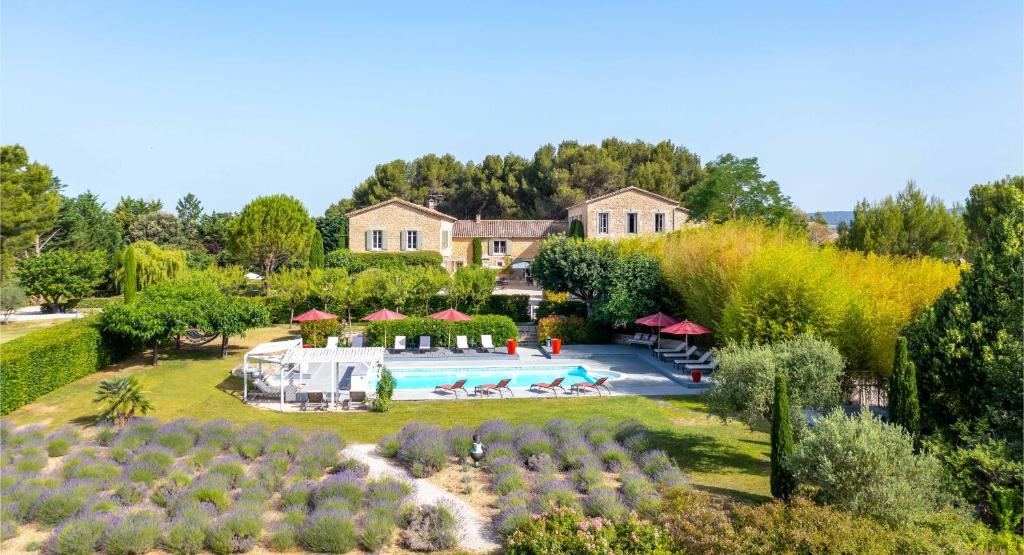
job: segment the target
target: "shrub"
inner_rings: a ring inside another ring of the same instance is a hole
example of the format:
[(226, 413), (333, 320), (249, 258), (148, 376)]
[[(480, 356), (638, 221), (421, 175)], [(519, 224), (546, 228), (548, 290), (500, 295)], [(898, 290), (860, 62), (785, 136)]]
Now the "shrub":
[(467, 427), (463, 425), (457, 425), (446, 431), (446, 437), (448, 444), (448, 455), (462, 459), (468, 457), (472, 444), (472, 431)]
[(153, 549), (159, 534), (159, 522), (156, 516), (146, 510), (112, 520), (105, 530), (101, 542), (103, 551), (109, 555), (143, 555)]
[(412, 491), (411, 487), (408, 483), (388, 478), (372, 481), (367, 485), (365, 497), (367, 506), (371, 508), (376, 507), (388, 507), (395, 508), (402, 504), (404, 500), (408, 498)]
[(745, 346), (730, 344), (719, 351), (720, 364), (715, 374), (715, 385), (709, 394), (709, 402), (713, 410), (722, 415), (739, 413), (744, 421), (751, 424), (770, 417), (776, 373), (783, 373), (787, 378), (790, 403), (794, 410), (801, 408), (827, 409), (837, 406), (840, 401), (840, 382), (845, 362), (838, 350), (831, 343), (806, 335), (801, 335), (793, 339), (771, 345)]
[(218, 475), (223, 477), (229, 486), (233, 486), (238, 485), (241, 480), (245, 475), (245, 467), (243, 463), (240, 459), (229, 456), (223, 456), (215, 459), (210, 463), (208, 470), (208, 475)]
[(262, 519), (260, 514), (248, 508), (239, 508), (223, 515), (212, 523), (206, 530), (205, 543), (207, 548), (214, 553), (218, 554), (239, 553), (250, 551), (257, 543), (262, 531)]
[(385, 331), (389, 339), (399, 334), (408, 337), (431, 336), (436, 338), (447, 337), (450, 331), (452, 337), (463, 335), (468, 337), (472, 345), (478, 342), (481, 335), (490, 334), (496, 345), (505, 343), (509, 339), (519, 339), (519, 333), (514, 321), (506, 316), (494, 315), (477, 315), (471, 321), (457, 322), (450, 322), (421, 317), (411, 317), (400, 321), (380, 322), (370, 322), (367, 328), (367, 337), (372, 345), (385, 345)]
[(413, 266), (433, 267), (442, 265), (443, 259), (440, 253), (433, 251), (401, 252), (353, 252), (348, 249), (336, 249), (326, 255), (325, 264), (327, 268), (346, 268), (350, 274), (355, 274), (370, 268), (397, 269)]
[(669, 456), (663, 450), (653, 450), (642, 455), (639, 459), (639, 465), (643, 472), (650, 477), (654, 478), (664, 471), (675, 466), (675, 464)]
[(480, 436), (482, 442), (486, 444), (511, 443), (514, 437), (514, 432), (513, 428), (508, 422), (498, 419), (493, 419), (481, 423), (476, 430), (476, 434)]
[(134, 483), (124, 483), (116, 488), (114, 494), (118, 499), (121, 505), (128, 506), (135, 505), (141, 502), (147, 492), (144, 487)]
[(530, 299), (529, 295), (521, 294), (519, 295), (491, 295), (485, 305), (480, 311), (485, 314), (503, 315), (517, 322), (526, 322), (530, 320), (530, 308), (529, 303)]
[(325, 347), (327, 342), (327, 338), (331, 336), (338, 336), (341, 330), (341, 326), (336, 318), (329, 318), (329, 319), (305, 321), (300, 323), (300, 332), (304, 345), (320, 348)]
[(293, 526), (285, 524), (277, 524), (271, 527), (265, 541), (267, 548), (276, 552), (281, 552), (294, 550), (298, 545), (298, 540), (295, 528)]
[(100, 541), (107, 524), (106, 520), (92, 516), (87, 516), (70, 520), (63, 524), (52, 533), (45, 544), (45, 552), (56, 555), (90, 555), (96, 552), (99, 548)]
[(206, 422), (201, 426), (197, 440), (198, 445), (219, 450), (223, 450), (231, 444), (236, 434), (235, 428), (230, 422), (221, 419)]
[(292, 457), (298, 453), (303, 443), (303, 438), (302, 434), (298, 429), (289, 426), (285, 426), (274, 431), (267, 442), (264, 451), (265, 454), (283, 454)]
[(415, 551), (438, 551), (452, 549), (458, 545), (460, 537), (460, 531), (462, 523), (460, 515), (456, 508), (444, 501), (440, 501), (435, 504), (417, 507), (412, 514), (406, 532), (406, 546)]
[(0, 380), (4, 385), (4, 394), (0, 398), (0, 415), (5, 415), (47, 393), (94, 372), (110, 363), (113, 355), (106, 345), (99, 329), (92, 317), (33, 332), (4, 344), (4, 355), (0, 361)]
[(386, 412), (390, 410), (393, 396), (396, 384), (396, 380), (390, 370), (383, 368), (380, 374), (380, 377), (376, 385), (376, 394), (372, 402), (372, 407), (375, 412)]
[(160, 547), (165, 550), (178, 555), (194, 555), (202, 551), (205, 542), (207, 519), (205, 514), (196, 511), (192, 516), (179, 516), (170, 522), (163, 534), (160, 543)]
[(396, 458), (403, 464), (409, 468), (416, 477), (422, 478), (433, 474), (442, 469), (447, 463), (447, 443), (443, 433), (439, 428), (417, 423), (412, 423), (404, 427), (399, 434), (400, 445), (396, 453)]
[(134, 482), (139, 482), (147, 484), (151, 484), (167, 470), (155, 462), (147, 461), (132, 461), (125, 469), (124, 475), (125, 479)]
[(520, 458), (525, 462), (535, 455), (542, 454), (552, 455), (554, 451), (549, 437), (540, 430), (532, 430), (516, 438), (514, 445)]
[(850, 418), (837, 409), (818, 420), (797, 446), (789, 463), (798, 482), (815, 487), (814, 496), (823, 503), (838, 506), (855, 514), (873, 516), (892, 523), (901, 524), (916, 520), (928, 512), (941, 508), (947, 504), (941, 466), (937, 459), (928, 454), (916, 455), (913, 450), (913, 439), (902, 427), (887, 425), (866, 410)]
[(500, 511), (495, 520), (495, 526), (497, 530), (503, 537), (507, 537), (515, 531), (527, 525), (531, 520), (531, 515), (524, 506), (512, 506)]
[(72, 480), (66, 482), (57, 489), (48, 491), (40, 496), (32, 505), (31, 511), (33, 519), (42, 524), (49, 526), (53, 526), (74, 515), (82, 509), (91, 495), (97, 491), (98, 487), (94, 482), (87, 480)]
[(210, 503), (219, 510), (223, 510), (228, 507), (229, 501), (228, 488), (226, 483), (222, 479), (212, 479), (209, 477), (204, 477), (193, 482), (186, 492), (186, 499), (194, 500), (203, 503)]
[(538, 306), (537, 315), (538, 319), (552, 316), (575, 317), (583, 318), (586, 317), (586, 304), (580, 301), (568, 300), (550, 300), (546, 299), (541, 300)]
[(539, 484), (535, 491), (535, 508), (538, 513), (558, 507), (568, 507), (579, 508), (579, 500), (572, 484), (564, 480), (556, 479), (551, 479)]
[(173, 452), (178, 456), (182, 456), (189, 452), (194, 445), (195, 438), (195, 434), (185, 429), (177, 429), (173, 428), (169, 425), (156, 434), (154, 442), (158, 445), (168, 449)]
[(308, 439), (303, 445), (297, 458), (297, 462), (317, 469), (317, 475), (321, 475), (327, 469), (335, 466), (339, 460), (339, 453), (344, 447), (344, 443), (337, 435), (330, 433), (318, 433)]
[(614, 472), (618, 472), (632, 465), (632, 461), (631, 456), (618, 444), (611, 440), (600, 444), (596, 445), (595, 452), (607, 471)]
[(583, 467), (587, 462), (593, 458), (590, 447), (581, 437), (567, 437), (556, 443), (556, 456), (559, 461), (559, 465), (562, 470), (574, 470)]
[(95, 438), (98, 445), (103, 446), (109, 446), (117, 438), (119, 431), (116, 427), (108, 424), (99, 426)]
[[(677, 547), (686, 553), (741, 553), (738, 537), (726, 508), (720, 501), (705, 492), (686, 488), (672, 488), (665, 493), (657, 521), (665, 528)], [(793, 549), (789, 545), (786, 550)]]
[(263, 454), (264, 448), (269, 438), (269, 432), (264, 425), (254, 424), (245, 427), (238, 436), (234, 439), (233, 444), (236, 452), (243, 457), (251, 460), (256, 458)]
[(300, 538), (304, 547), (312, 551), (331, 553), (346, 553), (355, 547), (355, 534), (351, 515), (343, 511), (316, 511), (310, 515), (300, 531)]
[(396, 528), (395, 518), (390, 509), (382, 506), (371, 510), (363, 517), (358, 535), (359, 545), (371, 552), (376, 552), (390, 544)]
[(542, 342), (546, 338), (560, 338), (564, 344), (591, 344), (608, 343), (611, 338), (611, 329), (606, 325), (595, 320), (588, 320), (578, 316), (562, 316), (554, 315), (538, 319), (537, 331), (538, 337)]
[(76, 439), (72, 434), (65, 432), (59, 432), (50, 436), (47, 440), (47, 453), (49, 457), (57, 457), (66, 455), (69, 452), (70, 448)]
[(290, 507), (305, 507), (311, 504), (312, 495), (316, 484), (310, 480), (303, 480), (294, 483), (290, 486), (281, 494), (280, 503), (280, 507), (284, 510)]
[(102, 297), (85, 297), (79, 300), (76, 304), (76, 308), (82, 309), (83, 308), (103, 309), (114, 304), (119, 304), (124, 302), (123, 295), (114, 295), (116, 296)]
[(623, 503), (620, 495), (615, 491), (606, 487), (593, 488), (584, 500), (584, 511), (587, 516), (605, 518), (611, 520), (616, 520), (627, 514), (627, 509)]
[(587, 493), (598, 487), (603, 485), (604, 476), (600, 468), (596, 466), (587, 466), (576, 470), (572, 474), (572, 479), (575, 486), (581, 493)]
[(538, 515), (510, 534), (506, 540), (506, 552), (510, 555), (523, 555), (541, 553), (556, 555), (603, 555), (608, 553), (627, 554), (638, 554), (642, 553), (661, 554), (672, 552), (672, 546), (666, 533), (659, 527), (632, 517), (626, 518), (616, 524), (601, 517), (587, 518), (573, 509), (557, 508)]
[(505, 472), (494, 477), (493, 484), (493, 488), (496, 494), (500, 496), (504, 496), (516, 491), (524, 491), (526, 488), (526, 482), (521, 472), (517, 470), (509, 472)]
[(332, 476), (321, 481), (313, 493), (312, 501), (315, 508), (320, 508), (327, 499), (344, 501), (345, 509), (354, 513), (362, 503), (364, 483), (361, 477), (351, 472), (343, 472)]

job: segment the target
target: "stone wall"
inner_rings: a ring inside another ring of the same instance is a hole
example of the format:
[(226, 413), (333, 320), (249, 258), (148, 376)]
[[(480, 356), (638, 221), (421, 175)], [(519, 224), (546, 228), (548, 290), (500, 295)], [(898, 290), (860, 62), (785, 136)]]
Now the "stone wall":
[[(398, 203), (392, 203), (349, 217), (349, 247), (354, 252), (365, 252), (369, 251), (366, 236), (368, 230), (381, 230), (385, 232), (386, 238), (383, 252), (401, 252), (401, 231), (406, 230), (419, 230), (420, 244), (418, 251), (439, 251), (447, 261), (452, 255), (452, 222), (437, 217)], [(447, 231), (448, 244), (446, 248), (442, 243), (442, 234)]]
[[(615, 239), (630, 235), (627, 231), (627, 214), (636, 213), (638, 217), (638, 234), (655, 232), (655, 213), (664, 213), (665, 221), (664, 233), (682, 228), (687, 218), (686, 212), (673, 203), (660, 200), (636, 191), (625, 191), (619, 194), (603, 199), (590, 202), (569, 212), (569, 217), (582, 216), (585, 231), (587, 238), (606, 238)], [(598, 217), (599, 213), (609, 213), (608, 234), (599, 234)]]

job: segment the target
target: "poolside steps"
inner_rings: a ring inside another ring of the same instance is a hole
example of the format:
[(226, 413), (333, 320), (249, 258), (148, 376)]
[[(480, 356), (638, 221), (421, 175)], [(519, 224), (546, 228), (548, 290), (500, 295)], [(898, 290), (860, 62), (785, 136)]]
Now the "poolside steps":
[(525, 324), (519, 323), (517, 326), (519, 334), (519, 343), (526, 347), (537, 347), (538, 343), (537, 324)]

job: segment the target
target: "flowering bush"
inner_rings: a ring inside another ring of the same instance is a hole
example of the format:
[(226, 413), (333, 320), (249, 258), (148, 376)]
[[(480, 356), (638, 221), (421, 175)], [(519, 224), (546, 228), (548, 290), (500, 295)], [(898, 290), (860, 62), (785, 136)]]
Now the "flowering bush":
[(506, 540), (506, 552), (510, 555), (560, 554), (605, 555), (609, 553), (624, 554), (667, 554), (673, 551), (667, 534), (659, 527), (630, 516), (618, 524), (601, 517), (589, 518), (570, 508), (556, 508), (531, 516), (529, 523), (511, 533)]

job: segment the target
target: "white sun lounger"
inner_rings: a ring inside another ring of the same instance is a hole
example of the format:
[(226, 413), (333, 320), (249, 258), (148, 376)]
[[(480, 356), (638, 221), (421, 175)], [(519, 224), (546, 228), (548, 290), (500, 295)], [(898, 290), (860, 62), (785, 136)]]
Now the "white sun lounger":
[(419, 351), (427, 351), (431, 350), (431, 336), (421, 336), (419, 342)]
[(481, 348), (485, 350), (485, 351), (489, 351), (493, 352), (495, 349), (493, 342), (492, 335), (481, 335)]
[(691, 346), (684, 351), (680, 352), (668, 353), (661, 353), (660, 357), (664, 360), (671, 360), (675, 359), (684, 360), (690, 360), (697, 351), (697, 346)]
[(685, 347), (685, 343), (679, 343), (676, 347), (668, 348), (658, 348), (654, 349), (654, 353), (659, 354), (677, 353), (683, 351)]
[(406, 348), (406, 336), (395, 336), (394, 341), (394, 351), (404, 351)]
[(468, 340), (467, 336), (461, 335), (457, 337), (457, 344), (455, 350), (460, 351), (464, 351), (469, 349)]
[(684, 364), (686, 370), (693, 371), (701, 371), (707, 373), (709, 373), (716, 369), (719, 363), (719, 359), (714, 359), (709, 362), (702, 364)]
[(339, 337), (335, 336), (332, 336), (327, 338), (326, 348), (338, 348), (339, 344)]
[(708, 362), (711, 357), (711, 351), (706, 351), (701, 357), (695, 360), (678, 360), (674, 361), (674, 366), (679, 366), (702, 365)]
[(361, 334), (352, 337), (352, 348), (362, 348), (364, 345), (364, 340), (365, 336)]
[(636, 334), (632, 339), (627, 340), (627, 344), (631, 345), (640, 344), (644, 344), (649, 341), (650, 334)]

